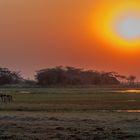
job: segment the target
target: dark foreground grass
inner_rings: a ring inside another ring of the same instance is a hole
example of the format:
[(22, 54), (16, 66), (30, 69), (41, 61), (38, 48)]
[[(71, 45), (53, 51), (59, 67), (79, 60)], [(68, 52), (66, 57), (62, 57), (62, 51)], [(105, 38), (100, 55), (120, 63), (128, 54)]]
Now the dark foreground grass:
[(25, 89), (19, 88), (7, 88), (3, 89), (0, 89), (1, 93), (4, 93), (12, 95), (14, 100), (13, 103), (7, 104), (5, 104), (1, 103), (0, 108), (0, 110), (6, 111), (37, 111), (58, 112), (87, 112), (91, 112), (97, 110), (107, 110), (111, 111), (118, 110), (140, 110), (140, 93), (129, 93), (113, 92), (114, 89), (108, 88), (101, 89), (97, 88), (29, 88)]
[(62, 113), (32, 112), (25, 112), (14, 111), (10, 112), (0, 112), (0, 125), (1, 123), (0, 132), (0, 140), (139, 140), (140, 136), (140, 118), (138, 113), (117, 113), (113, 112), (107, 113), (103, 112), (85, 113)]
[(41, 88), (24, 89), (18, 88), (7, 88), (1, 89), (1, 93), (9, 94), (12, 95), (14, 100), (13, 103), (7, 104), (0, 103), (0, 140), (139, 140), (140, 136), (140, 113), (116, 112), (113, 110), (140, 110), (140, 93), (129, 93), (113, 92), (114, 89), (104, 88), (106, 89), (84, 88), (74, 88), (68, 89), (56, 88), (49, 89)]

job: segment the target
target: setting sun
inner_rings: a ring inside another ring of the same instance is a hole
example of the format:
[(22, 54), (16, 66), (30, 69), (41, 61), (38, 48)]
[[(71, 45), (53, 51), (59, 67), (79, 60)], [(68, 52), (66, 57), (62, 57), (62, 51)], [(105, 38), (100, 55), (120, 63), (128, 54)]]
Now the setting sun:
[(105, 2), (99, 2), (96, 7), (93, 11), (93, 14), (90, 14), (93, 16), (92, 27), (92, 31), (94, 35), (93, 38), (98, 41), (99, 44), (104, 44), (107, 46), (115, 47), (124, 51), (134, 51), (138, 49), (140, 49), (139, 46), (140, 48), (140, 2), (136, 0), (127, 2), (125, 1), (118, 1), (116, 2), (109, 0)]

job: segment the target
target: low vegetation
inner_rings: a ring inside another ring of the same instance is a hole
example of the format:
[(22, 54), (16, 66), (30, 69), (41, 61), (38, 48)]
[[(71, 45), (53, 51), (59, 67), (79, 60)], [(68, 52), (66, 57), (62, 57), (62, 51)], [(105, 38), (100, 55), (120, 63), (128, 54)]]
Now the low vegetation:
[(0, 107), (0, 125), (1, 123), (0, 132), (0, 139), (5, 140), (45, 140), (53, 140), (51, 139), (60, 140), (84, 140), (88, 139), (103, 140), (138, 140), (140, 136), (140, 122), (139, 113), (129, 113), (124, 111), (120, 112), (120, 110), (140, 110), (140, 94), (135, 92), (131, 93), (125, 92), (120, 92), (120, 89), (106, 88), (1, 88), (0, 92), (8, 95), (12, 95), (13, 101), (9, 103), (1, 102)]
[(140, 136), (140, 122), (139, 113), (128, 113), (124, 111), (120, 112), (120, 110), (140, 110), (140, 94), (135, 92), (131, 93), (125, 92), (120, 92), (120, 89), (106, 88), (1, 88), (0, 93), (2, 94), (11, 95), (13, 98), (12, 102), (0, 102), (0, 125), (1, 123), (0, 132), (0, 139), (3, 140), (47, 140), (53, 140), (51, 139), (60, 140), (84, 140), (88, 139), (107, 140), (107, 139), (114, 140), (134, 140), (138, 140)]
[(118, 91), (114, 91), (114, 89), (110, 89), (106, 88), (105, 89), (91, 88), (43, 88), (29, 88), (25, 89), (19, 88), (14, 88), (10, 89), (1, 89), (1, 93), (5, 93), (9, 95), (12, 95), (13, 99), (13, 102), (9, 104), (10, 103), (6, 104), (2, 103), (0, 107), (0, 110), (23, 111), (37, 111), (58, 112), (91, 112), (97, 110), (111, 110), (109, 111), (118, 110), (139, 110), (140, 108), (140, 94), (138, 93), (122, 93)]

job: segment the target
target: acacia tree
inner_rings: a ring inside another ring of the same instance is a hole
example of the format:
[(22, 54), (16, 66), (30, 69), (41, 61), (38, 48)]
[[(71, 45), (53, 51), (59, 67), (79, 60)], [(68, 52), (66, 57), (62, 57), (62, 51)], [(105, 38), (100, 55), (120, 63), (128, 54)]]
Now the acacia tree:
[(97, 71), (89, 70), (85, 70), (78, 68), (70, 67), (66, 67), (58, 66), (60, 67), (49, 68), (37, 71), (37, 73), (35, 77), (36, 79), (38, 84), (43, 86), (52, 85), (63, 85), (61, 86), (68, 85), (102, 85), (104, 84), (108, 85), (117, 84), (121, 83), (117, 79), (113, 74), (112, 72), (102, 72), (102, 73)]
[(133, 85), (136, 79), (136, 76), (132, 75), (131, 75), (127, 77), (128, 83), (131, 85)]
[(122, 82), (126, 82), (127, 78), (126, 76), (119, 74), (115, 72), (114, 71), (114, 75), (118, 80)]
[(23, 79), (22, 78), (19, 72), (11, 71), (7, 68), (0, 68), (0, 85), (10, 84), (14, 84), (19, 82)]
[(113, 85), (117, 84), (115, 85), (120, 84), (120, 81), (117, 79), (115, 74), (117, 73), (113, 72), (102, 72), (101, 75), (101, 84), (106, 85), (111, 85), (115, 84)]

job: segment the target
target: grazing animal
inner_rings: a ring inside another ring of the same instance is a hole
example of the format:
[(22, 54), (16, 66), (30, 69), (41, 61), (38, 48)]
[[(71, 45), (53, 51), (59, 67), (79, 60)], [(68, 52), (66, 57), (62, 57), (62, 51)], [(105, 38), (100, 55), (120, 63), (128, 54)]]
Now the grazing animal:
[(5, 98), (5, 95), (4, 94), (0, 94), (1, 101), (4, 102)]
[(13, 101), (13, 97), (10, 95), (6, 95), (7, 101), (8, 103), (9, 101), (9, 103)]
[(4, 103), (9, 103), (13, 101), (13, 97), (11, 95), (1, 94), (0, 95), (1, 101)]

